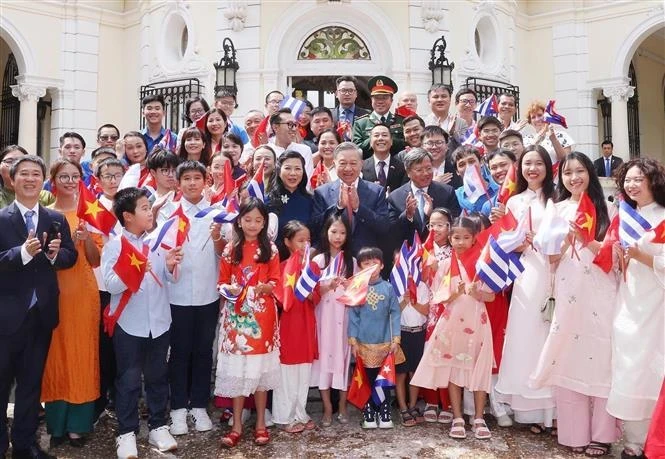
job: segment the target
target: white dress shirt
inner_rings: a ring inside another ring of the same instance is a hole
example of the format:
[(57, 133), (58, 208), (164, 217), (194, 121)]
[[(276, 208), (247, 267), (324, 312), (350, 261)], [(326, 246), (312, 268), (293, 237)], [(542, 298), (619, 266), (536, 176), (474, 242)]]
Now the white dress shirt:
[(378, 181), (380, 167), (379, 165), (379, 161), (383, 161), (385, 163), (383, 167), (386, 179), (387, 180), (388, 175), (391, 156), (389, 153), (385, 159), (381, 159), (376, 156), (374, 153), (373, 157), (375, 164), (375, 171)]
[(286, 147), (288, 148), (283, 148), (273, 143), (269, 144), (275, 151), (277, 159), (286, 151), (291, 150), (295, 151), (301, 154), (305, 161), (305, 171), (307, 175), (307, 178), (311, 177), (314, 169), (311, 148), (306, 145), (293, 142)]
[[(35, 229), (35, 235), (40, 239), (42, 238), (36, 235), (36, 231), (38, 223), (39, 213), (39, 203), (35, 204), (35, 206), (31, 209), (28, 208), (17, 201), (14, 201), (27, 227), (26, 216), (26, 212), (32, 210), (35, 214), (31, 217), (33, 225)], [(23, 265), (27, 265), (33, 258), (28, 252), (24, 243), (21, 247), (21, 257)]]

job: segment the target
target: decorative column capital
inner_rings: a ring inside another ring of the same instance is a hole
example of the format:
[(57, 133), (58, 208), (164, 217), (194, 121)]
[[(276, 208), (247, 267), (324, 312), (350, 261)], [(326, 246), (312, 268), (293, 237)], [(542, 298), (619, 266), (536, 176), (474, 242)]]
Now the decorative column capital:
[(32, 85), (28, 84), (20, 84), (16, 85), (12, 85), (12, 95), (18, 98), (20, 102), (30, 101), (37, 102), (39, 98), (44, 96), (46, 93), (46, 88), (39, 86)]
[(603, 88), (603, 92), (604, 96), (610, 98), (611, 102), (625, 102), (634, 95), (634, 87), (629, 85), (623, 86), (615, 86)]

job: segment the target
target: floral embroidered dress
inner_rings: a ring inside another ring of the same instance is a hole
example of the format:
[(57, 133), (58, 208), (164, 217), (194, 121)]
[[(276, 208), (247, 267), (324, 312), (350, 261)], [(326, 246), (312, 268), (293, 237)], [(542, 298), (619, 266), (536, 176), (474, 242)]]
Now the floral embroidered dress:
[[(438, 321), (430, 339), (426, 342), (423, 357), (411, 381), (413, 385), (432, 389), (448, 387), (449, 383), (475, 391), (490, 391), (493, 362), (492, 335), (485, 304), (468, 295), (463, 294), (447, 305)], [(461, 267), (462, 280), (457, 277), (452, 279), (452, 292), (456, 289), (461, 280), (468, 285), (471, 281)], [(450, 258), (443, 263), (443, 272), (449, 272)]]
[(220, 265), (219, 288), (235, 283), (248, 285), (247, 293), (241, 305), (227, 300), (221, 301), (221, 324), (219, 334), (219, 346), (215, 388), (215, 395), (229, 397), (248, 396), (256, 391), (271, 390), (279, 384), (279, 337), (276, 305), (271, 295), (255, 295), (254, 286), (258, 283), (279, 282), (279, 259), (276, 246), (271, 245), (271, 257), (267, 263), (258, 263), (259, 246), (258, 241), (246, 241), (243, 246), (241, 262), (237, 265), (233, 264), (231, 258), (232, 244), (228, 244), (223, 253)]

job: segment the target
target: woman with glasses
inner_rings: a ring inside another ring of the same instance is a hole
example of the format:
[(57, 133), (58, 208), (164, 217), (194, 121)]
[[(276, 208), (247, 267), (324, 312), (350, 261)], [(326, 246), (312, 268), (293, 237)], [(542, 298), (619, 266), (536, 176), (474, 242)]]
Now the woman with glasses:
[[(10, 177), (10, 170), (12, 166), (20, 157), (29, 154), (25, 149), (17, 145), (9, 145), (0, 152), (0, 209), (9, 206), (15, 199), (14, 189)], [(44, 206), (48, 206), (54, 202), (55, 198), (52, 193), (46, 190), (41, 190), (39, 198), (39, 202)]]
[(179, 151), (182, 143), (182, 134), (189, 128), (196, 126), (196, 122), (205, 115), (210, 110), (210, 106), (205, 99), (199, 96), (186, 99), (184, 106), (184, 111), (182, 114), (182, 118), (185, 123), (185, 127), (181, 129), (177, 136), (177, 140), (176, 151)]
[(51, 167), (50, 177), (57, 198), (51, 208), (63, 214), (72, 230), (72, 237), (78, 252), (77, 262), (72, 268), (57, 271), (59, 290), (59, 325), (54, 329), (43, 376), (41, 397), (45, 404), (47, 430), (51, 435), (51, 445), (57, 446), (68, 440), (72, 447), (82, 447), (85, 442), (84, 435), (92, 432), (95, 410), (95, 401), (100, 394), (98, 342), (99, 344), (100, 301), (93, 269), (100, 261), (101, 237), (92, 235), (77, 215), (79, 183), (82, 177), (80, 164), (60, 157)]
[(546, 107), (541, 101), (534, 101), (529, 106), (527, 110), (527, 125), (523, 130), (524, 146), (537, 145), (542, 146), (549, 154), (553, 164), (556, 164), (563, 159), (571, 152), (575, 144), (575, 142), (565, 130), (558, 125), (556, 129), (550, 123), (545, 122), (544, 115)]

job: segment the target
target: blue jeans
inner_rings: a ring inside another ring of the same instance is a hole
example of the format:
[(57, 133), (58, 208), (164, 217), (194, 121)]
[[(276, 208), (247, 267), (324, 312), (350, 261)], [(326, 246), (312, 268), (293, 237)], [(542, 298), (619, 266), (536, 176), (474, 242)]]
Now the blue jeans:
[(116, 389), (116, 413), (119, 425), (118, 434), (122, 435), (131, 432), (138, 432), (139, 426), (138, 403), (141, 390), (141, 374), (144, 378), (147, 405), (149, 412), (148, 426), (151, 430), (166, 425), (166, 413), (169, 395), (167, 355), (170, 341), (169, 331), (156, 338), (150, 337), (146, 338), (129, 335), (118, 325), (115, 329), (113, 341), (116, 357), (117, 372), (115, 385)]

